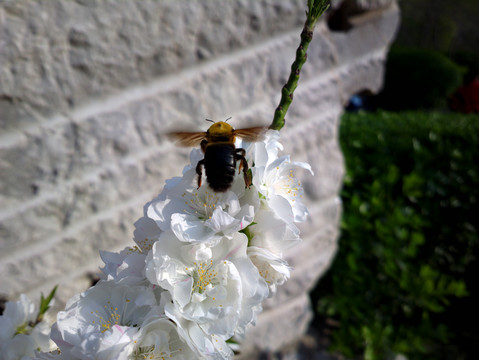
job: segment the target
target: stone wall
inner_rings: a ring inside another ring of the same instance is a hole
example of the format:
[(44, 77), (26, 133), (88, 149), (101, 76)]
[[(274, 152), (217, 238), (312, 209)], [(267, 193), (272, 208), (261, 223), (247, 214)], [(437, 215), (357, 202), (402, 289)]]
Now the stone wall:
[[(239, 127), (260, 123), (269, 124), (295, 53), (304, 17), (306, 0), (176, 1), (90, 0), (62, 1), (17, 1), (0, 1), (0, 293), (14, 299), (22, 291), (34, 297), (60, 284), (57, 299), (60, 306), (72, 295), (87, 288), (100, 263), (98, 249), (118, 250), (131, 243), (134, 221), (143, 215), (143, 205), (159, 193), (166, 179), (179, 174), (187, 161), (188, 150), (174, 147), (162, 134), (181, 125), (200, 130), (207, 128), (204, 118), (223, 119), (232, 116), (232, 124)], [(312, 316), (307, 294), (330, 264), (336, 250), (341, 205), (338, 197), (344, 169), (338, 142), (338, 123), (344, 104), (351, 95), (363, 89), (377, 91), (381, 85), (385, 55), (398, 25), (398, 9), (394, 1), (375, 1), (372, 9), (365, 8), (363, 0), (360, 14), (346, 15), (352, 27), (345, 32), (331, 31), (324, 20), (318, 24), (282, 136), (285, 149), (296, 161), (309, 161), (315, 173), (314, 178), (305, 174), (303, 181), (311, 216), (301, 228), (304, 241), (288, 254), (288, 260), (295, 269), (291, 280), (267, 303), (256, 327), (251, 329), (244, 345), (244, 352), (276, 350), (298, 338), (305, 331)], [(337, 0), (332, 8), (341, 6)]]

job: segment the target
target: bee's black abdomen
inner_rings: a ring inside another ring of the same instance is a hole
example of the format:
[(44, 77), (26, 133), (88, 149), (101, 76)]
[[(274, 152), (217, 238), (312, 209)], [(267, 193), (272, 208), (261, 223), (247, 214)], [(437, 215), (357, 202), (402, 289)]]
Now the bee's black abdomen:
[(206, 175), (208, 184), (214, 191), (221, 192), (227, 191), (230, 187), (234, 179), (236, 166), (235, 153), (235, 148), (234, 144), (226, 143), (214, 143), (208, 145), (205, 150), (205, 155), (204, 162)]

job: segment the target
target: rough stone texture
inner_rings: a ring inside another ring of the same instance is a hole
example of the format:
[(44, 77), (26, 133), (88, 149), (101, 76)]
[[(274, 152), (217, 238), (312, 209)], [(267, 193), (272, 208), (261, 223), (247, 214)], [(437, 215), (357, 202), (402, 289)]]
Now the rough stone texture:
[[(295, 53), (304, 16), (305, 0), (219, 2), (215, 1), (17, 1), (0, 1), (0, 277), (0, 293), (13, 297), (24, 291), (35, 297), (59, 283), (58, 301), (60, 307), (72, 294), (85, 289), (100, 265), (98, 249), (117, 250), (131, 243), (133, 224), (143, 213), (143, 205), (161, 191), (165, 179), (179, 174), (188, 157), (188, 150), (174, 147), (162, 134), (181, 125), (200, 130), (205, 128), (204, 118), (223, 119), (233, 115), (233, 125), (269, 124)], [(276, 351), (304, 334), (312, 315), (307, 294), (330, 264), (336, 250), (341, 206), (338, 195), (344, 171), (338, 140), (338, 125), (343, 106), (351, 95), (363, 89), (378, 90), (381, 85), (385, 55), (398, 24), (398, 9), (394, 2), (388, 1), (387, 5), (348, 19), (354, 26), (346, 32), (331, 32), (324, 21), (318, 25), (282, 135), (285, 149), (295, 160), (310, 162), (316, 175), (301, 174), (311, 217), (301, 227), (304, 241), (286, 256), (295, 269), (291, 279), (266, 303), (257, 325), (247, 333), (242, 355), (250, 358), (262, 351)]]
[(381, 9), (391, 5), (395, 3), (395, 0), (331, 0), (330, 4), (333, 9), (336, 9), (340, 7), (346, 7), (351, 10), (358, 12), (368, 11), (377, 9)]
[(0, 129), (12, 129), (35, 122), (42, 122), (42, 117), (68, 110), (93, 98), (114, 93), (133, 84), (142, 84), (157, 76), (172, 73), (255, 43), (301, 24), (303, 20), (303, 0), (271, 1), (244, 0), (218, 4), (217, 0), (189, 1), (168, 0), (164, 1), (118, 1), (114, 0), (40, 1), (2, 1), (0, 11), (0, 105), (5, 116), (0, 123)]

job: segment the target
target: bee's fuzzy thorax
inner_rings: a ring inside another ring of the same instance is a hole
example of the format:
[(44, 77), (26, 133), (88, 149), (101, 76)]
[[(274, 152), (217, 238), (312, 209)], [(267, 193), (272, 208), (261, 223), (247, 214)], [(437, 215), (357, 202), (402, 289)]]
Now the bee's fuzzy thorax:
[(234, 143), (235, 139), (234, 131), (233, 127), (225, 122), (220, 121), (215, 123), (208, 128), (206, 137), (208, 142), (221, 141), (226, 141)]

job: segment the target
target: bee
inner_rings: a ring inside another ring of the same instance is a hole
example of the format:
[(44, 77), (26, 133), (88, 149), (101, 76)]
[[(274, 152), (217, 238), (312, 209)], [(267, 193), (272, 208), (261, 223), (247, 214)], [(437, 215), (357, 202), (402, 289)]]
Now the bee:
[(200, 145), (204, 155), (204, 159), (200, 160), (196, 167), (198, 190), (201, 186), (202, 182), (203, 166), (206, 173), (206, 178), (209, 185), (215, 192), (226, 192), (231, 186), (235, 176), (236, 166), (237, 161), (239, 161), (239, 174), (242, 169), (246, 188), (251, 186), (251, 178), (248, 172), (248, 164), (245, 157), (246, 152), (244, 149), (235, 147), (235, 142), (236, 136), (250, 142), (255, 142), (262, 139), (267, 127), (260, 127), (262, 126), (239, 129), (234, 129), (227, 121), (232, 118), (229, 118), (224, 121), (215, 122), (209, 119), (205, 120), (213, 122), (206, 132), (172, 132), (167, 135), (177, 140), (180, 146), (195, 146)]

